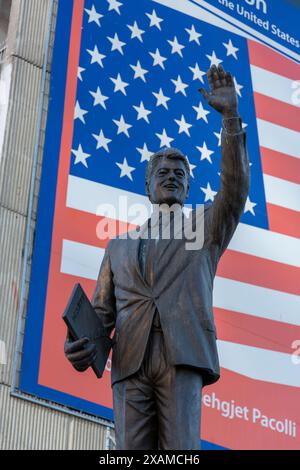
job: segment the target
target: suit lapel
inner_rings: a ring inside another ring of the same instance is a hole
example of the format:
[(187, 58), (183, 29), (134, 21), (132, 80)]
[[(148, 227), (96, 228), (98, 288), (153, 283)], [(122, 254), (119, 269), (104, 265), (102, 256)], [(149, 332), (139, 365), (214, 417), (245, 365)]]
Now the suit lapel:
[[(139, 261), (139, 251), (141, 240), (142, 235), (146, 233), (149, 227), (150, 222), (151, 218), (148, 218), (140, 227), (140, 228), (135, 230), (136, 238), (131, 240), (132, 252), (131, 256), (133, 257), (136, 271), (139, 277), (147, 288), (151, 287), (147, 282), (142, 273)], [(170, 250), (171, 241), (173, 242), (172, 246), (177, 243), (180, 243), (180, 239), (177, 240), (172, 238), (167, 239), (159, 239), (157, 245), (155, 245), (153, 251), (154, 263), (152, 264), (153, 268), (153, 275), (155, 280), (158, 265)], [(181, 232), (183, 237), (183, 225), (178, 224), (175, 231), (175, 236)], [(186, 217), (183, 213), (184, 220), (186, 220)]]

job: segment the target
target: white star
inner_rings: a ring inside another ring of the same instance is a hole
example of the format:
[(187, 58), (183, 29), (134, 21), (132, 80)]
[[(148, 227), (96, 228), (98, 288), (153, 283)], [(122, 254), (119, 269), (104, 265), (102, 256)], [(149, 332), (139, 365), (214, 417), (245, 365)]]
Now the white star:
[(187, 134), (190, 138), (189, 128), (193, 126), (185, 121), (184, 115), (182, 115), (180, 120), (175, 119), (175, 122), (178, 124), (179, 128), (179, 134), (181, 134), (183, 132)]
[(236, 54), (237, 51), (239, 51), (239, 49), (233, 46), (231, 39), (230, 39), (228, 43), (229, 44), (223, 43), (224, 46), (227, 50), (227, 56), (228, 56), (232, 55), (237, 61), (238, 58)]
[(205, 194), (205, 201), (203, 202), (207, 202), (209, 200), (213, 201), (215, 196), (218, 193), (215, 191), (213, 191), (208, 181), (207, 187), (201, 187), (201, 189)]
[(118, 75), (116, 79), (110, 77), (110, 79), (115, 85), (114, 92), (120, 91), (125, 95), (126, 95), (126, 91), (125, 88), (129, 85), (127, 82), (123, 82), (120, 74), (118, 72)]
[(238, 84), (235, 77), (233, 77), (235, 88), (237, 94), (241, 97), (242, 97), (241, 90), (243, 87), (243, 86)]
[(166, 131), (167, 130), (163, 129), (163, 133), (162, 134), (156, 133), (156, 135), (160, 140), (160, 147), (164, 147), (165, 146), (170, 147), (170, 144), (174, 139), (170, 137), (168, 137), (167, 133), (166, 135)]
[(152, 92), (152, 93), (155, 97), (157, 100), (156, 106), (160, 106), (161, 105), (168, 109), (167, 101), (168, 101), (171, 99), (163, 94), (162, 88), (161, 87), (158, 93)]
[(220, 133), (214, 132), (214, 135), (217, 137), (218, 141), (218, 147), (221, 146), (221, 136), (222, 130), (221, 128)]
[(117, 125), (118, 129), (117, 134), (119, 134), (123, 133), (128, 137), (129, 137), (128, 128), (129, 130), (132, 126), (124, 121), (124, 119), (123, 115), (121, 115), (120, 120), (113, 120), (113, 122)]
[(145, 83), (146, 81), (144, 75), (149, 72), (145, 69), (143, 69), (140, 63), (140, 61), (137, 61), (137, 65), (136, 66), (132, 65), (129, 66), (135, 71), (134, 79), (139, 78), (141, 78)]
[(150, 20), (150, 27), (155, 26), (160, 30), (161, 30), (161, 28), (160, 23), (164, 20), (158, 17), (157, 18), (156, 12), (157, 11), (153, 10), (152, 14), (146, 13), (146, 14)]
[(141, 154), (141, 158), (140, 162), (147, 161), (149, 161), (151, 156), (154, 152), (149, 150), (145, 142), (143, 148), (137, 148), (138, 152)]
[(138, 113), (137, 120), (142, 119), (144, 119), (148, 124), (149, 122), (148, 115), (152, 112), (144, 108), (144, 105), (142, 101), (141, 101), (139, 106), (133, 106), (133, 107)]
[(249, 125), (243, 122), (242, 123), (242, 127), (243, 129), (247, 127)]
[(132, 25), (127, 25), (127, 26), (131, 31), (131, 39), (136, 38), (138, 38), (140, 42), (143, 42), (142, 35), (145, 31), (139, 28), (136, 21), (133, 22), (135, 23), (131, 26)]
[(111, 43), (112, 44), (111, 51), (118, 50), (123, 56), (124, 54), (123, 49), (122, 49), (126, 44), (126, 43), (119, 40), (117, 33), (116, 32), (114, 38), (107, 37), (107, 38)]
[(204, 82), (203, 77), (206, 73), (200, 70), (199, 67), (198, 62), (197, 64), (196, 62), (195, 67), (189, 67), (189, 68), (193, 73), (193, 80), (199, 79), (203, 84)]
[(215, 152), (210, 150), (209, 150), (206, 145), (206, 142), (204, 142), (202, 147), (198, 146), (196, 148), (201, 152), (201, 156), (200, 160), (202, 160), (207, 159), (212, 165), (212, 161), (210, 155), (211, 155)]
[(198, 107), (194, 106), (193, 105), (193, 109), (197, 112), (197, 120), (202, 119), (207, 123), (208, 123), (208, 121), (206, 115), (210, 114), (210, 111), (205, 110), (203, 107), (202, 103), (200, 102)]
[(120, 15), (121, 14), (119, 8), (119, 7), (123, 5), (123, 4), (119, 2), (116, 0), (107, 0), (109, 4), (109, 11), (114, 10)]
[(188, 85), (183, 83), (180, 76), (179, 74), (177, 80), (171, 79), (172, 83), (174, 84), (176, 88), (175, 89), (175, 93), (181, 92), (185, 97), (186, 95), (185, 88), (189, 87), (188, 86)]
[(99, 87), (97, 87), (97, 91), (95, 92), (89, 91), (89, 93), (93, 96), (94, 100), (94, 106), (99, 105), (101, 105), (105, 110), (106, 108), (105, 101), (110, 98), (102, 94), (102, 93)]
[(102, 148), (102, 147), (109, 153), (108, 145), (111, 141), (111, 139), (105, 138), (105, 137), (101, 128), (99, 135), (93, 134), (92, 135), (97, 141), (97, 149)]
[(258, 204), (256, 203), (251, 202), (249, 196), (247, 196), (247, 199), (245, 204), (244, 213), (249, 212), (247, 211), (251, 212), (251, 214), (255, 216), (254, 207)]
[(195, 167), (196, 169), (196, 165), (190, 163), (190, 162), (187, 156), (186, 157), (186, 158), (189, 164), (190, 172), (190, 177), (191, 175), (194, 179), (194, 176), (193, 171)]
[(120, 178), (126, 176), (132, 181), (133, 181), (131, 173), (135, 170), (135, 168), (128, 165), (127, 160), (128, 159), (124, 158), (123, 163), (120, 163), (116, 162), (116, 164), (121, 170)]
[(194, 25), (192, 25), (191, 29), (185, 28), (190, 37), (189, 38), (189, 42), (195, 41), (198, 45), (200, 45), (199, 38), (200, 37), (203, 35), (199, 33), (195, 30)]
[(87, 169), (88, 166), (86, 160), (88, 158), (91, 156), (83, 151), (81, 144), (79, 144), (79, 146), (77, 150), (72, 149), (71, 152), (76, 156), (74, 164), (82, 163)]
[(206, 55), (206, 56), (210, 61), (210, 68), (212, 65), (216, 65), (218, 67), (219, 64), (223, 62), (223, 61), (217, 58), (215, 52), (216, 51), (213, 51), (211, 57), (210, 55)]
[(88, 23), (95, 22), (100, 28), (100, 21), (98, 20), (104, 16), (100, 14), (95, 10), (95, 8), (93, 4), (91, 10), (87, 10), (89, 9), (85, 8), (86, 13), (90, 16), (89, 17)]
[(154, 59), (153, 64), (153, 66), (159, 65), (163, 70), (165, 68), (163, 62), (168, 59), (164, 58), (166, 57), (161, 56), (158, 48), (157, 48), (155, 53), (149, 52), (149, 53), (152, 57)]
[(173, 41), (169, 40), (168, 39), (168, 43), (172, 46), (172, 50), (171, 52), (172, 54), (177, 53), (182, 57), (183, 57), (181, 50), (185, 48), (183, 47), (186, 47), (178, 43), (177, 37), (175, 36)]
[(74, 114), (74, 120), (79, 119), (85, 124), (85, 122), (84, 115), (88, 113), (89, 112), (81, 108), (79, 103), (77, 100), (76, 103)]
[(100, 53), (99, 52), (97, 47), (95, 44), (94, 50), (87, 50), (87, 52), (91, 55), (92, 59), (91, 60), (91, 64), (96, 63), (97, 63), (103, 68), (102, 58), (103, 60), (106, 56)]
[(82, 77), (81, 73), (82, 75), (82, 71), (83, 73), (86, 69), (79, 66), (78, 69), (78, 71), (77, 76), (79, 80), (83, 81)]

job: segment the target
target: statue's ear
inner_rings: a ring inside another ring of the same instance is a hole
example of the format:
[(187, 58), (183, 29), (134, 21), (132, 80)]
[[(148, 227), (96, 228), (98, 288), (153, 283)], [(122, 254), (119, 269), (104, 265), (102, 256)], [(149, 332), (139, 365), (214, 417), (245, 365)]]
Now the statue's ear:
[(188, 198), (189, 194), (190, 185), (188, 184), (187, 186), (186, 199)]

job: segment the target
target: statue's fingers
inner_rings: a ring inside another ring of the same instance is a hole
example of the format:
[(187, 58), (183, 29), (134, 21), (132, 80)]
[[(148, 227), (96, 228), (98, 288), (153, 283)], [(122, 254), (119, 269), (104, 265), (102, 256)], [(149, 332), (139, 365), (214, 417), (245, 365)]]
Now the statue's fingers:
[(65, 345), (65, 353), (68, 354), (82, 350), (83, 346), (89, 342), (89, 339), (87, 338), (82, 338), (82, 339), (72, 342), (66, 342)]
[(94, 347), (81, 351), (75, 352), (70, 354), (69, 353), (67, 357), (69, 361), (74, 362), (86, 360), (88, 360), (95, 354), (96, 350), (95, 344)]
[(96, 354), (94, 354), (94, 355), (87, 359), (77, 361), (73, 363), (74, 367), (79, 368), (83, 368), (83, 370), (88, 367), (94, 362), (96, 358)]
[(215, 77), (214, 80), (214, 88), (220, 88), (222, 85), (222, 81), (218, 78)]
[(227, 85), (232, 86), (234, 86), (234, 83), (233, 78), (230, 72), (226, 72), (225, 77), (226, 77)]
[(216, 88), (218, 88), (222, 86), (221, 79), (218, 69), (215, 65), (213, 67), (212, 65), (213, 73), (212, 75), (213, 79), (213, 89)]
[(207, 77), (210, 89), (213, 90), (214, 86), (213, 71), (214, 70), (210, 69), (209, 70), (207, 73)]
[(221, 82), (221, 86), (226, 86), (227, 82), (226, 81), (225, 71), (222, 65), (220, 64), (219, 63), (218, 70), (219, 74), (219, 78)]

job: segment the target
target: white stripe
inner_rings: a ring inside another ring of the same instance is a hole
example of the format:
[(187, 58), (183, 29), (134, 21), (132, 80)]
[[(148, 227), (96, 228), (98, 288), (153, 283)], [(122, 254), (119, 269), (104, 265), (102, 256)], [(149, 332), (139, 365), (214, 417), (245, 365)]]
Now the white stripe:
[(256, 380), (290, 386), (296, 387), (300, 387), (300, 375), (297, 367), (293, 364), (291, 355), (289, 354), (238, 344), (219, 340), (217, 341), (221, 367), (228, 369), (232, 371)]
[[(223, 11), (216, 8), (203, 0), (197, 0), (193, 3), (187, 0), (152, 0), (155, 2), (166, 6), (186, 14), (205, 22), (231, 32), (247, 38), (250, 38), (259, 42), (263, 41), (278, 50), (295, 59), (299, 62), (300, 60), (300, 55), (292, 51), (273, 40), (227, 14)], [(200, 4), (207, 9), (201, 8)], [(225, 21), (219, 17), (225, 18)], [(199, 3), (198, 7), (195, 3)], [(214, 13), (220, 15), (216, 16)]]
[(297, 107), (292, 98), (294, 91), (293, 86), (294, 80), (290, 79), (269, 71), (253, 65), (251, 65), (251, 72), (253, 88), (254, 91), (261, 94), (286, 103), (294, 106), (299, 109), (300, 103)]
[(98, 276), (99, 270), (104, 255), (105, 249), (93, 246), (68, 240), (63, 240), (61, 267), (61, 272), (66, 274), (89, 279), (96, 280)]
[(240, 252), (277, 262), (297, 267), (300, 267), (300, 240), (296, 238), (245, 224), (239, 223), (235, 233), (229, 244), (228, 248), (238, 252)]
[[(286, 323), (300, 326), (300, 296), (298, 296), (247, 284), (237, 281), (230, 280), (216, 276), (214, 283), (213, 302), (214, 306), (243, 313)], [(76, 276), (96, 280), (104, 253), (104, 249), (83, 244), (64, 239), (63, 246), (61, 268), (61, 272)]]
[(300, 133), (269, 122), (261, 119), (257, 119), (258, 131), (260, 146), (265, 147), (278, 152), (290, 155), (295, 157), (300, 158)]
[[(274, 290), (263, 287), (256, 286), (238, 281), (216, 276), (214, 281), (213, 300), (213, 307), (220, 308), (261, 318), (264, 318), (285, 323), (300, 326), (300, 296)], [(223, 320), (226, 321), (226, 316)]]
[(75, 176), (69, 175), (66, 206), (68, 207), (101, 216), (105, 216), (113, 219), (140, 225), (149, 217), (150, 213), (151, 204), (148, 198), (135, 193), (116, 188)]
[(290, 209), (297, 211), (300, 211), (300, 185), (295, 183), (290, 182), (279, 178), (264, 174), (263, 176), (264, 180), (265, 189), (266, 197), (267, 202)]
[[(289, 236), (263, 229), (240, 223), (229, 245), (230, 249), (252, 255), (293, 266), (300, 267), (300, 240)], [(93, 182), (74, 176), (70, 176), (69, 179), (67, 195), (67, 206), (79, 210), (95, 214), (99, 204), (111, 202), (117, 212), (119, 198), (129, 196), (128, 208), (131, 202), (138, 203), (143, 207), (148, 208), (150, 203), (147, 197), (128, 192), (98, 183)], [(132, 223), (130, 218), (123, 209), (121, 212), (121, 220)], [(141, 218), (143, 224), (147, 217)]]

